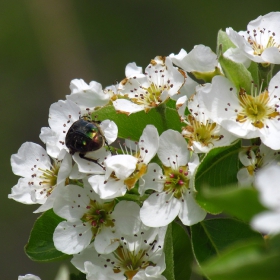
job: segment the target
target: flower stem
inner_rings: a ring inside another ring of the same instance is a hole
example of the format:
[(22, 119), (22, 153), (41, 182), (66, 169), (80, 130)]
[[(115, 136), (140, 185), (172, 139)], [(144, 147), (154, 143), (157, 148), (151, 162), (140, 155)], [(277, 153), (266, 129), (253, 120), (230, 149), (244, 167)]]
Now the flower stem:
[(272, 64), (267, 65), (269, 66), (265, 66), (261, 64), (258, 64), (258, 68), (259, 82), (261, 86), (262, 84), (262, 88), (261, 90), (263, 91), (268, 88), (269, 83), (272, 77), (272, 72), (274, 65)]

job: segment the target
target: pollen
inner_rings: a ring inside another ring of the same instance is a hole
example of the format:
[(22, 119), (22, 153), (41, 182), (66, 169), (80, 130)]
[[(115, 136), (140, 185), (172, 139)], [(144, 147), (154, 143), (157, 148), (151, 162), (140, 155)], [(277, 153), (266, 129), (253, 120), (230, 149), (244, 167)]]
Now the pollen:
[(170, 87), (166, 85), (167, 86), (161, 85), (157, 85), (153, 83), (152, 82), (148, 88), (146, 88), (141, 86), (139, 91), (137, 92), (141, 92), (139, 95), (139, 93), (133, 98), (131, 98), (132, 102), (133, 102), (139, 105), (144, 105), (148, 107), (153, 107), (151, 108), (158, 106), (161, 102), (161, 101), (160, 97), (163, 90), (164, 89), (169, 89)]
[(175, 170), (174, 169), (166, 167), (164, 168), (166, 179), (165, 178), (164, 191), (167, 193), (173, 193), (173, 196), (178, 199), (182, 198), (184, 194), (189, 188), (189, 177), (188, 166), (182, 166)]
[(193, 116), (192, 115), (188, 115), (186, 120), (187, 126), (183, 127), (182, 135), (187, 139), (188, 139), (188, 145), (190, 149), (193, 145), (193, 142), (198, 142), (202, 144), (200, 145), (207, 147), (214, 146), (214, 141), (218, 141), (223, 138), (223, 135), (222, 135), (218, 133), (217, 124), (208, 120), (204, 121), (205, 122), (199, 121)]
[(267, 119), (275, 118), (279, 116), (279, 112), (276, 111), (275, 108), (270, 106), (269, 103), (270, 100), (268, 90), (256, 96), (247, 95), (245, 91), (241, 89), (239, 93), (239, 102), (242, 108), (242, 109), (237, 116), (236, 121), (241, 123), (250, 122), (254, 126), (260, 129), (264, 127)]

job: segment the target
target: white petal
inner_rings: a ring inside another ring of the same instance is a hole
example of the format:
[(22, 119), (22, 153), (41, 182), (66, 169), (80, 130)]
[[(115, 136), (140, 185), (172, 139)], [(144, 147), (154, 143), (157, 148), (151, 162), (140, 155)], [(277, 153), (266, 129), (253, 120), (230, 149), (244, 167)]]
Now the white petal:
[(279, 182), (280, 176), (280, 167), (278, 164), (274, 164), (264, 168), (258, 172), (257, 171), (255, 183), (256, 188), (260, 191), (260, 199), (263, 204), (268, 207), (280, 209), (280, 186)]
[(93, 81), (91, 81), (89, 85), (85, 83), (82, 79), (75, 79), (70, 82), (71, 95), (66, 96), (67, 100), (70, 100), (74, 102), (84, 111), (88, 108), (93, 109), (93, 108), (106, 105), (109, 101), (109, 95), (104, 93), (102, 89), (102, 85), (100, 83)]
[(171, 129), (168, 130), (163, 132), (160, 137), (159, 144), (159, 148), (157, 153), (163, 165), (170, 167), (171, 166), (175, 168), (175, 167), (184, 166), (186, 165), (189, 159), (189, 153), (186, 140), (183, 137), (178, 131), (170, 130)]
[(187, 55), (187, 52), (183, 49), (181, 49), (179, 53), (176, 55), (173, 54), (175, 53), (170, 54), (169, 56), (174, 64), (175, 64), (181, 68), (184, 69), (185, 66), (186, 68), (186, 64), (184, 62)]
[(19, 275), (18, 280), (41, 280), (41, 278), (39, 278), (39, 277), (32, 274), (27, 274), (24, 276), (20, 276)]
[(239, 152), (238, 157), (239, 155), (239, 159), (244, 166), (248, 166), (252, 165), (256, 163), (256, 156), (254, 152), (255, 151), (249, 150), (250, 151), (246, 150), (241, 150), (243, 151)]
[(126, 99), (118, 99), (112, 102), (114, 106), (116, 111), (119, 112), (124, 113), (128, 115), (132, 113), (138, 112), (144, 110), (144, 105), (138, 105)]
[(165, 226), (172, 222), (177, 216), (180, 210), (181, 205), (177, 199), (172, 197), (164, 192), (162, 193), (154, 193), (149, 196), (147, 200), (145, 200), (143, 205), (140, 211), (140, 217), (143, 223), (148, 226), (153, 227), (160, 227)]
[[(104, 169), (100, 166), (94, 162), (88, 160), (80, 157), (79, 153), (75, 153), (73, 156), (74, 161), (77, 163), (79, 171), (83, 173), (96, 174), (104, 174)], [(110, 156), (110, 152), (108, 151), (103, 147), (104, 148), (99, 149), (99, 150), (86, 153), (85, 157), (95, 160), (97, 160), (102, 166), (106, 157)]]
[(176, 104), (176, 108), (180, 117), (184, 117), (185, 115), (185, 111), (187, 104), (187, 96), (185, 95), (177, 99)]
[(110, 177), (106, 180), (104, 175), (94, 175), (96, 176), (91, 176), (88, 180), (89, 183), (92, 187), (95, 192), (99, 195), (101, 199), (108, 199), (117, 197), (122, 196), (126, 193), (126, 186), (122, 180), (116, 180)]
[(255, 229), (263, 233), (268, 234), (275, 234), (280, 233), (280, 212), (273, 212), (265, 211), (267, 212), (263, 212), (255, 216), (254, 217), (251, 221), (251, 226)]
[(81, 222), (70, 222), (62, 221), (56, 228), (53, 235), (53, 239), (56, 249), (62, 252), (70, 255), (72, 254), (76, 254), (80, 252), (86, 248), (90, 244), (92, 237), (92, 233), (90, 224), (85, 224)]
[(115, 224), (116, 228), (124, 234), (128, 235), (132, 235), (138, 233), (141, 225), (141, 223), (139, 213), (140, 212), (140, 208), (138, 204), (134, 202), (130, 201), (120, 201), (116, 206), (112, 214), (112, 217), (114, 217), (116, 221)]
[(237, 176), (237, 177), (239, 185), (243, 186), (247, 186), (247, 187), (251, 185), (254, 181), (255, 176), (254, 175), (250, 175), (247, 169), (248, 168), (242, 168), (238, 171)]
[(140, 74), (144, 74), (142, 72), (142, 67), (138, 67), (134, 61), (133, 63), (131, 63), (127, 64), (127, 65), (125, 69), (125, 74), (127, 78), (129, 78), (136, 75), (136, 76)]
[(148, 164), (152, 158), (156, 155), (158, 149), (159, 143), (159, 137), (158, 132), (155, 126), (151, 125), (147, 125), (143, 131), (143, 132), (139, 140), (139, 144), (141, 159), (142, 157), (144, 164)]
[(209, 47), (202, 45), (196, 45), (191, 52), (190, 52), (184, 56), (182, 50), (181, 51), (177, 57), (177, 61), (178, 63), (180, 59), (180, 64), (178, 64), (181, 68), (188, 72), (196, 71), (201, 72), (210, 72), (214, 71), (218, 63), (217, 62), (217, 56)]
[(125, 276), (124, 277), (122, 273), (114, 273), (113, 269), (110, 267), (104, 269), (105, 264), (99, 266), (87, 261), (85, 263), (85, 271), (87, 276), (87, 280), (97, 280), (95, 279), (102, 280), (124, 280), (126, 279)]
[(118, 239), (116, 237), (115, 233), (112, 232), (112, 230), (106, 227), (102, 229), (102, 230), (95, 238), (94, 243), (94, 247), (99, 254), (108, 254), (116, 250), (120, 244)]
[(181, 208), (178, 215), (181, 220), (183, 224), (190, 226), (199, 222), (203, 220), (206, 216), (207, 212), (200, 207), (196, 202), (193, 196), (193, 192), (187, 192), (184, 196), (184, 201), (180, 200)]
[(42, 142), (46, 144), (46, 150), (48, 154), (49, 155), (53, 158), (57, 158), (59, 154), (60, 150), (61, 149), (57, 146), (58, 140), (58, 134), (48, 127), (42, 127), (41, 130), (39, 137), (42, 141)]
[(55, 200), (59, 193), (64, 191), (64, 187), (66, 186), (56, 186), (52, 192), (47, 198), (44, 204), (42, 204), (39, 208), (32, 212), (35, 213), (41, 213), (46, 211), (52, 208)]
[(58, 136), (57, 142), (56, 144), (59, 149), (67, 149), (65, 143), (65, 139), (67, 132), (72, 125), (75, 121), (79, 120), (81, 108), (80, 110), (79, 106), (70, 100), (66, 100), (66, 101), (59, 100), (59, 101), (55, 103), (50, 106), (49, 115), (49, 124), (51, 128)]
[(60, 191), (54, 203), (53, 208), (54, 212), (59, 216), (73, 222), (78, 220), (88, 211), (87, 208), (88, 204), (89, 206), (90, 199), (84, 189), (76, 185), (69, 185), (62, 188), (64, 189)]
[(115, 155), (105, 160), (106, 171), (105, 176), (106, 174), (106, 178), (108, 178), (112, 172), (115, 172), (116, 177), (122, 180), (124, 180), (130, 176), (135, 169), (136, 167), (137, 162), (137, 158), (134, 157), (130, 155)]
[(280, 64), (280, 53), (279, 48), (273, 47), (271, 47), (264, 50), (261, 56), (265, 62), (266, 61), (275, 64)]
[(104, 135), (104, 136), (106, 140), (109, 145), (115, 141), (117, 139), (118, 135), (118, 128), (116, 124), (112, 121), (108, 120), (105, 120), (101, 122), (100, 126)]
[(140, 195), (143, 195), (146, 190), (151, 189), (157, 191), (162, 191), (164, 186), (162, 169), (161, 168), (158, 164), (154, 163), (151, 163), (148, 165), (147, 172), (142, 178), (142, 184), (140, 184), (139, 189), (139, 191), (138, 189)]
[(223, 54), (224, 56), (224, 57), (229, 59), (237, 63), (242, 63), (247, 68), (249, 67), (251, 62), (248, 58), (244, 53), (243, 51), (238, 48), (230, 48)]
[(11, 163), (14, 174), (24, 177), (26, 177), (31, 178), (34, 173), (36, 173), (39, 168), (44, 169), (42, 170), (48, 169), (52, 166), (51, 165), (50, 159), (46, 152), (44, 148), (43, 149), (40, 145), (30, 142), (25, 142), (19, 149), (17, 154), (13, 154), (11, 157)]
[(69, 175), (72, 169), (72, 159), (71, 155), (66, 152), (65, 150), (61, 150), (61, 153), (65, 152), (65, 157), (64, 155), (63, 159), (58, 159), (63, 161), (62, 162), (60, 165), (59, 170), (57, 176), (57, 185), (63, 184), (64, 185), (65, 185), (65, 181), (66, 179)]
[(35, 204), (39, 202), (34, 201), (31, 196), (31, 191), (34, 191), (34, 187), (28, 185), (29, 180), (27, 179), (29, 178), (20, 178), (18, 181), (17, 185), (14, 186), (11, 190), (11, 194), (8, 195), (8, 198), (12, 199), (18, 202), (25, 204)]

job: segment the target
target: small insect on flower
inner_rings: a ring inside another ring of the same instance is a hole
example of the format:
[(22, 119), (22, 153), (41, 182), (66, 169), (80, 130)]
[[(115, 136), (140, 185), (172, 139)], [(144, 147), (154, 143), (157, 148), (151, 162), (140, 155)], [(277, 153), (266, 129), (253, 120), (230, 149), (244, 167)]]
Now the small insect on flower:
[(106, 140), (100, 127), (98, 122), (92, 121), (88, 116), (82, 117), (71, 125), (66, 135), (66, 145), (69, 150), (71, 155), (76, 154), (74, 153), (79, 152), (79, 156), (82, 158), (95, 163), (99, 165), (99, 166), (103, 168), (98, 162), (98, 159), (89, 158), (85, 156), (87, 152), (96, 151), (103, 147), (105, 143), (109, 148), (109, 146)]

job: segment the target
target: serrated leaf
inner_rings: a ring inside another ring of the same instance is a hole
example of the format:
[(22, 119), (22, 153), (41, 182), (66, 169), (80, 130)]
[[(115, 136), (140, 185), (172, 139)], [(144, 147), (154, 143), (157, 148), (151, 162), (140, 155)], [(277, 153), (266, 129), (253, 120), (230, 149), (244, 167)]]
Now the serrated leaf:
[(198, 203), (202, 208), (213, 214), (221, 213), (222, 209), (219, 205), (215, 205), (202, 196), (201, 192), (204, 187), (208, 187), (211, 191), (215, 192), (215, 190), (220, 189), (228, 185), (237, 185), (237, 179), (236, 175), (239, 168), (239, 163), (238, 154), (240, 147), (240, 141), (237, 141), (236, 143), (230, 146), (224, 147), (215, 148), (205, 155), (199, 166), (195, 175), (195, 187), (197, 191), (196, 199)]
[(208, 260), (209, 258), (220, 255), (226, 248), (233, 245), (233, 244), (252, 239), (261, 241), (263, 240), (261, 235), (250, 228), (248, 224), (231, 218), (220, 218), (216, 219), (211, 219), (203, 221), (198, 224), (191, 226), (191, 240), (194, 253), (196, 260), (200, 264)]
[(168, 227), (165, 240), (165, 247), (164, 247), (166, 263), (166, 269), (163, 274), (167, 279), (173, 280), (184, 280), (189, 279), (191, 274), (192, 270), (193, 255), (191, 247), (190, 239), (185, 229), (180, 225), (173, 221)]
[(246, 280), (250, 279), (259, 280), (278, 280), (280, 273), (279, 262), (280, 264), (280, 253), (266, 251), (261, 241), (259, 242), (253, 241), (251, 242), (244, 242), (238, 246), (230, 248), (217, 257), (201, 265), (202, 272), (212, 280)]
[(160, 134), (167, 129), (172, 129), (181, 132), (182, 125), (178, 114), (176, 110), (168, 107), (165, 108), (165, 118), (160, 114), (158, 110), (154, 109), (150, 110), (147, 114), (143, 111), (132, 114), (128, 116), (121, 113), (117, 113), (112, 105), (108, 105), (98, 110), (94, 111), (93, 115), (97, 117), (98, 120), (102, 120), (109, 119), (113, 121), (117, 124), (118, 128), (118, 137), (123, 138), (129, 138), (132, 140), (138, 141), (143, 131), (147, 124), (151, 124), (155, 126)]
[(25, 252), (29, 258), (35, 261), (46, 262), (55, 261), (69, 256), (59, 251), (54, 247), (53, 238), (53, 233), (56, 227), (59, 223), (64, 220), (58, 216), (54, 213), (52, 208), (44, 213), (35, 221), (34, 225), (30, 234), (29, 240), (25, 248)]
[(213, 191), (207, 188), (204, 188), (201, 193), (201, 196), (207, 200), (209, 204), (211, 203), (222, 208), (224, 212), (228, 213), (235, 217), (243, 220), (249, 222), (253, 216), (267, 209), (259, 202), (258, 193), (255, 189), (251, 188), (239, 187), (241, 188), (231, 187), (233, 188), (228, 187), (228, 188), (221, 189)]

